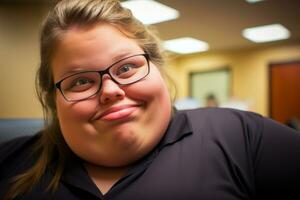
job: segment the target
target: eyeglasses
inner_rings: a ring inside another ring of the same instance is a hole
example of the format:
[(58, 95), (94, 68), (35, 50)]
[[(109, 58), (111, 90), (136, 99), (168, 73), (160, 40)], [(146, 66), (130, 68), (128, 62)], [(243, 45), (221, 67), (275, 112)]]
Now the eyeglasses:
[(106, 69), (102, 71), (85, 71), (76, 73), (66, 77), (56, 83), (55, 82), (55, 87), (60, 90), (61, 93), (66, 100), (67, 101), (72, 101), (72, 102), (84, 100), (89, 98), (93, 96), (99, 92), (102, 84), (102, 78), (104, 74), (108, 74), (114, 82), (120, 85), (126, 85), (135, 83), (146, 77), (150, 73), (149, 60), (149, 54), (139, 54), (128, 57), (122, 59), (116, 62), (111, 65)]

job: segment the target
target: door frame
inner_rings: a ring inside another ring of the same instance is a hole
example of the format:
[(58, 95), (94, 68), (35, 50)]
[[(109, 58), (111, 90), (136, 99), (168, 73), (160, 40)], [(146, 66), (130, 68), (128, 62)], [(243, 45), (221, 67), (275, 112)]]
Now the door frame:
[(269, 63), (268, 68), (268, 81), (269, 79), (268, 84), (269, 91), (268, 100), (268, 116), (271, 117), (272, 117), (272, 68), (277, 67), (282, 67), (278, 65), (296, 64), (300, 64), (300, 58), (296, 60), (295, 60), (279, 62), (273, 62)]

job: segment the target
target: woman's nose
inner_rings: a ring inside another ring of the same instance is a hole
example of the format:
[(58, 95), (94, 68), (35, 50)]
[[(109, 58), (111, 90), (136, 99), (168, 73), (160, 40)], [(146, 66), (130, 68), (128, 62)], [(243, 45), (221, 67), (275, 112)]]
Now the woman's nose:
[(114, 101), (123, 99), (125, 97), (125, 93), (123, 89), (119, 87), (119, 85), (112, 80), (109, 75), (104, 75), (102, 78), (102, 82), (100, 94), (100, 102), (103, 104), (108, 103)]

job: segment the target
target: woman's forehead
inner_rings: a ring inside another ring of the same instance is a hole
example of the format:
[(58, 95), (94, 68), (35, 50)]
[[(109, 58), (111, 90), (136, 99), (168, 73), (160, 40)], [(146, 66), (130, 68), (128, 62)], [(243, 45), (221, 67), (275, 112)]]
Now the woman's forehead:
[(71, 29), (67, 32), (63, 36), (58, 43), (52, 61), (52, 67), (54, 71), (54, 75), (58, 73), (59, 78), (60, 77), (65, 75), (76, 68), (83, 68), (87, 66), (92, 67), (107, 66), (118, 60), (123, 58), (129, 56), (136, 54), (145, 53), (134, 39), (129, 38), (113, 26), (105, 24), (101, 24), (88, 29)]
[(96, 26), (91, 26), (87, 28), (85, 27), (80, 27), (72, 28), (65, 32), (59, 40), (58, 40), (56, 48), (56, 52), (61, 50), (66, 51), (78, 53), (82, 53), (81, 49), (92, 51), (96, 50), (97, 51), (102, 51), (103, 54), (108, 53), (111, 51), (117, 52), (117, 53), (121, 52), (140, 50), (141, 48), (135, 39), (129, 38), (124, 32), (112, 25), (108, 24), (101, 23)]

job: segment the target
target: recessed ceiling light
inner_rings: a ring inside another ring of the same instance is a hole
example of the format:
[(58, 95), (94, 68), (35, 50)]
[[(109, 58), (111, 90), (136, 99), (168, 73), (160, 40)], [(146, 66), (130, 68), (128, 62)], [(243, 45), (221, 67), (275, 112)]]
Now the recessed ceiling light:
[(245, 0), (249, 3), (255, 3), (260, 2), (265, 0)]
[(257, 43), (267, 42), (281, 40), (286, 39), (290, 37), (290, 31), (280, 24), (273, 24), (271, 25), (261, 26), (257, 27), (249, 28), (243, 30), (242, 35), (249, 40), (250, 40)]
[(176, 10), (163, 4), (157, 2), (153, 0), (129, 0), (121, 3), (123, 7), (130, 9), (135, 17), (145, 24), (153, 24), (178, 18), (180, 13)]
[(163, 45), (167, 50), (172, 51), (176, 53), (183, 54), (187, 54), (191, 53), (207, 51), (209, 49), (209, 45), (205, 42), (193, 38), (187, 37), (182, 37), (184, 38), (179, 38), (165, 41), (163, 44)]

